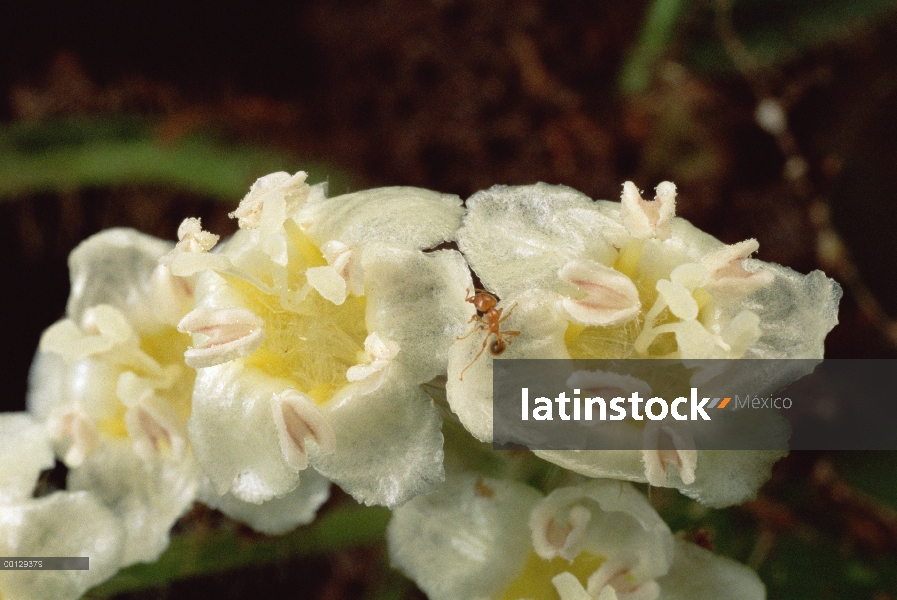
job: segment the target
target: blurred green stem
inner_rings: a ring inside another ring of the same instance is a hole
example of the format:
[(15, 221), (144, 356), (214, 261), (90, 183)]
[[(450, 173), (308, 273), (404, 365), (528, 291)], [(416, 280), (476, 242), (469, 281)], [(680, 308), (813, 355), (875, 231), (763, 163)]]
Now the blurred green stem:
[(158, 138), (155, 121), (139, 117), (118, 116), (101, 118), (74, 118), (34, 123), (19, 123), (0, 129), (0, 201), (42, 192), (62, 193), (85, 187), (110, 187), (124, 185), (156, 185), (172, 187), (205, 196), (235, 203), (244, 196), (252, 182), (260, 176), (279, 170), (306, 170), (311, 181), (329, 179), (332, 191), (341, 192), (347, 185), (346, 177), (334, 176), (333, 170), (322, 165), (304, 163), (283, 153), (223, 140), (208, 132), (196, 132), (179, 139), (168, 141)]
[(298, 557), (325, 554), (338, 550), (382, 543), (391, 511), (382, 507), (366, 507), (347, 504), (320, 515), (312, 524), (297, 529), (285, 535), (273, 537), (248, 535), (231, 526), (218, 531), (204, 529), (200, 527), (187, 533), (174, 535), (168, 548), (155, 563), (133, 565), (121, 571), (113, 578), (89, 592), (85, 597), (94, 600), (110, 598), (121, 593), (163, 587), (175, 581), (240, 569), (282, 563)]
[(653, 0), (650, 5), (638, 40), (625, 61), (618, 80), (619, 89), (626, 95), (633, 95), (645, 91), (649, 86), (657, 63), (668, 47), (674, 35), (675, 28), (686, 0)]

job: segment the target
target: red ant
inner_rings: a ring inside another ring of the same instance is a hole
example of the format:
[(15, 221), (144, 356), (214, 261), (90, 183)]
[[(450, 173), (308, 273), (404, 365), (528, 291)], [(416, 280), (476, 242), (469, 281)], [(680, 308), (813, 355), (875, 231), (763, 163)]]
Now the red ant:
[[(498, 300), (494, 295), (484, 290), (476, 289), (472, 296), (468, 287), (466, 301), (472, 303), (479, 314), (474, 314), (468, 323), (476, 322), (475, 328), (465, 336), (455, 338), (459, 340), (465, 339), (478, 331), (488, 331), (480, 350), (474, 359), (462, 371), (459, 379), (463, 381), (463, 375), (480, 357), (488, 346), (491, 355), (498, 356), (504, 352), (512, 339), (520, 334), (520, 331), (500, 331), (500, 324), (509, 318), (516, 307), (517, 302), (509, 309), (507, 315), (502, 317), (503, 308), (496, 308)], [(489, 343), (490, 338), (494, 335), (496, 339)]]

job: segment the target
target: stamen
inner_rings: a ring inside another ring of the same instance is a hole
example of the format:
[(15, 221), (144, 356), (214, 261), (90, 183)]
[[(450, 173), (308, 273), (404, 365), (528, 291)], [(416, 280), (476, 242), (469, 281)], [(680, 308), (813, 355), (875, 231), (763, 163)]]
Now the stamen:
[(587, 293), (586, 297), (580, 299), (564, 298), (559, 301), (559, 306), (574, 321), (589, 326), (608, 326), (626, 323), (637, 316), (641, 307), (638, 291), (630, 278), (616, 270), (591, 260), (575, 259), (568, 262), (558, 273), (559, 278), (575, 285)]
[(99, 305), (86, 309), (81, 328), (71, 319), (64, 319), (49, 327), (42, 336), (39, 347), (41, 351), (59, 354), (69, 363), (94, 355), (109, 351), (118, 344), (127, 341), (133, 333), (128, 321), (120, 311), (110, 305)]
[(586, 587), (591, 597), (597, 599), (612, 598), (618, 600), (656, 600), (660, 594), (660, 586), (653, 580), (634, 582), (632, 575), (632, 569), (639, 559), (631, 554), (606, 561), (602, 566), (589, 577)]
[(222, 256), (208, 253), (217, 243), (219, 239), (218, 235), (202, 230), (200, 218), (186, 218), (178, 228), (178, 235), (179, 241), (171, 251), (159, 259), (160, 265), (169, 267), (174, 275), (181, 277), (187, 277), (205, 269), (211, 269), (216, 270), (226, 268), (230, 262)]
[(320, 249), (324, 257), (332, 268), (346, 281), (346, 285), (349, 291), (359, 296), (363, 295), (363, 272), (358, 260), (357, 255), (350, 247), (336, 240), (331, 240), (322, 245)]
[(687, 424), (666, 423), (650, 423), (645, 427), (643, 440), (646, 448), (643, 452), (643, 461), (645, 465), (645, 473), (649, 483), (656, 487), (664, 487), (667, 482), (667, 467), (672, 465), (676, 468), (684, 484), (694, 484), (697, 461), (697, 452), (693, 437)]
[(662, 240), (668, 239), (671, 234), (671, 221), (675, 214), (675, 204), (676, 190), (675, 185), (670, 182), (662, 182), (656, 189), (656, 196), (653, 202), (645, 201), (636, 186), (631, 182), (625, 182), (623, 186), (622, 199), (622, 213), (623, 223), (630, 235), (638, 239), (655, 238)]
[(272, 409), (281, 448), (284, 458), (289, 466), (296, 471), (304, 470), (308, 465), (307, 443), (310, 441), (318, 445), (323, 452), (329, 454), (335, 451), (336, 444), (335, 435), (326, 418), (311, 398), (294, 389), (289, 389), (272, 397)]
[(742, 263), (754, 252), (758, 250), (759, 244), (754, 238), (739, 243), (727, 246), (705, 257), (702, 262), (709, 270), (712, 276), (706, 288), (715, 294), (727, 297), (738, 297), (747, 295), (772, 283), (774, 276), (771, 272), (762, 270), (754, 272), (747, 271)]
[(218, 309), (198, 308), (185, 316), (178, 325), (178, 330), (184, 333), (195, 334), (194, 343), (199, 336), (200, 343), (185, 352), (185, 363), (194, 368), (209, 367), (249, 355), (261, 345), (265, 338), (264, 321), (250, 310), (239, 308), (224, 308)]
[(548, 560), (560, 556), (571, 562), (582, 551), (592, 514), (588, 509), (580, 505), (569, 506), (569, 501), (558, 502), (547, 499), (536, 505), (531, 514), (530, 524), (532, 531), (532, 538), (534, 550), (541, 558)]
[(63, 459), (67, 466), (72, 467), (80, 466), (84, 461), (99, 445), (99, 434), (95, 426), (80, 406), (76, 406), (52, 419), (53, 438), (63, 441), (67, 447), (63, 453)]
[[(563, 572), (552, 578), (552, 582), (561, 600), (596, 600), (585, 589), (575, 575), (569, 572)], [(616, 600), (615, 596), (610, 599)], [(599, 600), (606, 600), (604, 597)]]
[(182, 221), (177, 232), (179, 240), (174, 249), (159, 259), (160, 264), (166, 265), (170, 265), (176, 256), (184, 252), (190, 252), (199, 253), (206, 252), (216, 245), (219, 239), (219, 236), (203, 230), (200, 218), (187, 218)]
[(125, 416), (125, 423), (136, 450), (143, 456), (147, 458), (167, 448), (174, 450), (174, 436), (157, 420), (146, 410), (140, 406), (128, 411)]
[(352, 366), (347, 370), (346, 377), (351, 382), (366, 380), (368, 384), (368, 391), (372, 391), (380, 386), (385, 378), (389, 364), (399, 352), (399, 346), (394, 342), (383, 339), (375, 332), (368, 335), (365, 341), (365, 350), (368, 357), (368, 363)]
[(742, 357), (749, 347), (752, 345), (761, 337), (762, 333), (760, 326), (761, 321), (760, 317), (751, 311), (746, 310), (741, 312), (725, 327), (721, 333), (721, 338), (730, 348), (729, 358), (738, 358)]
[(309, 196), (310, 187), (305, 182), (307, 174), (301, 171), (292, 176), (285, 172), (277, 172), (260, 178), (251, 186), (250, 190), (241, 202), (236, 210), (229, 214), (230, 218), (238, 218), (238, 226), (242, 229), (255, 229), (261, 225), (263, 211), (266, 200), (272, 195), (277, 193), (282, 194), (285, 202), (285, 216), (289, 216), (296, 212)]
[(669, 308), (672, 314), (682, 320), (692, 320), (697, 318), (699, 310), (697, 303), (692, 295), (692, 291), (681, 285), (677, 284), (670, 281), (661, 279), (657, 282), (656, 287), (657, 291)]
[(336, 305), (342, 305), (348, 294), (347, 281), (332, 266), (321, 266), (319, 267), (313, 267), (306, 270), (306, 277), (308, 282), (322, 297)]

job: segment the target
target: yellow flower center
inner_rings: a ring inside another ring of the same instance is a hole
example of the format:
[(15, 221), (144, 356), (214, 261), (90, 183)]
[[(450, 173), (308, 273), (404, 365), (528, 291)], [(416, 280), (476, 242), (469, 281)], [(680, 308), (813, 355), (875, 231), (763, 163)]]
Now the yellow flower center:
[[(184, 364), (183, 355), (190, 344), (190, 336), (179, 332), (175, 327), (165, 326), (155, 333), (139, 336), (140, 351), (164, 369), (169, 370), (177, 366), (177, 374), (171, 385), (156, 387), (153, 392), (175, 409), (180, 417), (186, 422), (191, 413), (192, 393), (196, 372)], [(128, 431), (125, 422), (126, 405), (118, 402), (114, 414), (97, 419), (97, 427), (101, 435), (117, 438), (128, 438)], [(121, 370), (132, 372), (139, 377), (153, 378), (158, 375), (149, 372), (138, 364), (128, 364)]]
[(569, 572), (576, 576), (585, 588), (588, 579), (595, 571), (599, 569), (606, 559), (584, 551), (571, 562), (561, 557), (556, 557), (550, 560), (541, 559), (534, 551), (529, 556), (523, 569), (518, 577), (512, 581), (504, 593), (496, 597), (500, 600), (517, 600), (524, 598), (531, 600), (561, 600), (552, 582), (554, 577), (564, 572)]
[[(630, 278), (638, 291), (642, 309), (639, 317), (625, 324), (606, 327), (588, 326), (570, 322), (565, 334), (565, 344), (572, 359), (608, 359), (664, 357), (679, 349), (673, 333), (661, 333), (652, 341), (646, 356), (636, 356), (634, 342), (641, 332), (644, 325), (644, 316), (657, 300), (659, 295), (656, 289), (658, 281), (657, 274), (650, 274), (640, 267), (644, 240), (633, 240), (622, 249), (612, 267)], [(702, 321), (705, 308), (712, 299), (706, 291), (700, 288), (694, 291), (693, 295), (701, 311), (697, 320)], [(680, 321), (668, 309), (664, 309), (654, 321), (654, 326)]]
[[(296, 388), (321, 403), (331, 398), (334, 392), (347, 384), (346, 372), (348, 368), (359, 363), (364, 351), (364, 342), (368, 334), (365, 316), (365, 299), (351, 294), (339, 306), (326, 299), (312, 289), (298, 305), (289, 310), (284, 308), (279, 295), (267, 294), (247, 282), (232, 276), (226, 276), (230, 284), (241, 292), (248, 304), (244, 306), (264, 320), (266, 337), (262, 345), (246, 359), (246, 364), (253, 366), (272, 376), (292, 379)], [(301, 289), (306, 283), (305, 271), (311, 267), (328, 265), (320, 251), (298, 227), (287, 228), (292, 246), (287, 276), (291, 290)]]

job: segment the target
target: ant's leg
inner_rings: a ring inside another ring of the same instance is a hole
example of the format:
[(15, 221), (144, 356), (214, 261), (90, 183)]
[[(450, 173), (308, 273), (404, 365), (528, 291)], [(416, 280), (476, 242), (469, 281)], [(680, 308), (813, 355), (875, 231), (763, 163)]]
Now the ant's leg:
[(465, 372), (480, 358), (486, 349), (488, 341), (492, 334), (486, 336), (483, 342), (482, 346), (480, 350), (474, 358), (462, 371), (460, 375), (459, 380), (463, 381), (463, 377)]
[(477, 332), (477, 331), (488, 330), (487, 324), (480, 318), (479, 321), (473, 329), (469, 333), (465, 335), (460, 337), (456, 337), (456, 340), (463, 340)]
[(498, 323), (502, 323), (503, 322), (510, 317), (514, 310), (518, 305), (516, 301), (510, 308), (506, 314), (500, 319), (499, 319)]

